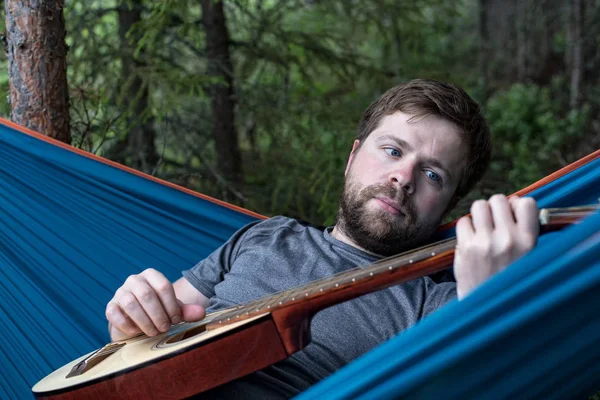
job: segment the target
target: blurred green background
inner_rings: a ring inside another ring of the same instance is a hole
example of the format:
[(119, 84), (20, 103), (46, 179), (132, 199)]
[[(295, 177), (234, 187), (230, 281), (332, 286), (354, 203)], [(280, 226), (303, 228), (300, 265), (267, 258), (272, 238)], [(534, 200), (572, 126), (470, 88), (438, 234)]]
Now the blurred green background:
[[(498, 192), (511, 193), (600, 148), (599, 1), (584, 0), (475, 0), (453, 1), (431, 0), (330, 0), (224, 1), (222, 18), (202, 12), (207, 2), (183, 0), (133, 0), (127, 1), (67, 0), (65, 11), (69, 47), (68, 74), (73, 145), (184, 186), (267, 215), (285, 214), (321, 225), (333, 223), (343, 182), (343, 172), (362, 111), (388, 88), (411, 78), (435, 78), (461, 84), (483, 107), (494, 137), (493, 163), (484, 180), (450, 217), (467, 213), (470, 201)], [(0, 81), (1, 90), (8, 91), (7, 60), (3, 54)], [(5, 96), (0, 99), (0, 116), (9, 117), (9, 106)], [(228, 91), (227, 102), (213, 102), (218, 91)], [(224, 137), (225, 146), (215, 144)]]

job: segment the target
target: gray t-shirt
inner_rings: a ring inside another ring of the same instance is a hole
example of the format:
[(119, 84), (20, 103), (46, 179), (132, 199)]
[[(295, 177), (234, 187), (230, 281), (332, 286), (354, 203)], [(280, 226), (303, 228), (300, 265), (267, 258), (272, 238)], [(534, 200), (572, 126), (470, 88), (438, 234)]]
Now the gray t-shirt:
[[(252, 399), (280, 399), (294, 396), (368, 351), (406, 329), (456, 296), (456, 284), (452, 282), (435, 282), (429, 277), (423, 277), (348, 301), (318, 312), (312, 321), (311, 330), (312, 341), (309, 345), (285, 360), (248, 376), (221, 386), (203, 394), (201, 398)], [(210, 301), (208, 312), (226, 307), (243, 304), (260, 297), (314, 281), (359, 266), (368, 266), (378, 258), (337, 240), (329, 234), (330, 229), (322, 230), (286, 217), (274, 217), (244, 227), (234, 234), (231, 239), (204, 260), (191, 269), (183, 272), (184, 277)]]

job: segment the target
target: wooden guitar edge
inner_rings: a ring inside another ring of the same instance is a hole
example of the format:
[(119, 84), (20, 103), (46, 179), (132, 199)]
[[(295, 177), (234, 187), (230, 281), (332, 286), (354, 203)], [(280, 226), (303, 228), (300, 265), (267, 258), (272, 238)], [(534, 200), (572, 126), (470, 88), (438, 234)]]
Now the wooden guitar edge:
[(257, 320), (249, 326), (244, 325), (214, 340), (181, 354), (89, 385), (58, 393), (35, 394), (37, 399), (70, 400), (85, 398), (101, 400), (131, 398), (147, 398), (178, 399), (198, 394), (271, 365), (288, 357), (273, 319), (269, 315), (264, 319)]

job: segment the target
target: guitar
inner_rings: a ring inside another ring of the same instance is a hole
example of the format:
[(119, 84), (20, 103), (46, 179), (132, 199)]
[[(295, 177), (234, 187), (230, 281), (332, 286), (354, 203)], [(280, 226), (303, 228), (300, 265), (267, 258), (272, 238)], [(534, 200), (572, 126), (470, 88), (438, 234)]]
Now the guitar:
[[(172, 399), (186, 397), (200, 393), (278, 362), (305, 347), (310, 341), (310, 321), (317, 312), (327, 307), (397, 284), (437, 272), (449, 267), (453, 261), (456, 238), (448, 239), (402, 254), (380, 260), (366, 267), (358, 267), (306, 285), (260, 298), (244, 305), (224, 309), (208, 314), (201, 322), (176, 324), (167, 332), (151, 337), (142, 334), (126, 340), (110, 343), (61, 367), (37, 383), (31, 390), (37, 398), (58, 400), (88, 398), (106, 399), (117, 398), (151, 398)], [(543, 209), (540, 213), (540, 223), (543, 231), (555, 230), (575, 222), (598, 209), (597, 205), (559, 209)]]

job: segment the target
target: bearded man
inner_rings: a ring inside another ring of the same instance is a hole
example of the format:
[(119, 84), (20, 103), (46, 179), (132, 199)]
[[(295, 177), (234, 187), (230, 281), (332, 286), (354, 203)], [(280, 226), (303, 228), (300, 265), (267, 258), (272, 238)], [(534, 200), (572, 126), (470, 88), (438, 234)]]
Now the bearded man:
[[(151, 268), (129, 277), (108, 304), (106, 310), (111, 337), (116, 341), (142, 332), (151, 336), (167, 331), (173, 323), (202, 320), (206, 312), (240, 304), (360, 266), (366, 266), (384, 257), (409, 250), (425, 243), (436, 230), (442, 219), (482, 177), (489, 163), (491, 151), (489, 130), (477, 104), (458, 86), (431, 80), (415, 80), (390, 89), (367, 109), (363, 116), (345, 171), (345, 184), (335, 225), (322, 230), (290, 218), (276, 217), (248, 225), (233, 235), (229, 241), (191, 269), (183, 271), (183, 277), (172, 284), (159, 272)], [(294, 396), (379, 344), (406, 329), (455, 298), (462, 298), (484, 281), (532, 248), (538, 237), (538, 208), (530, 198), (510, 198), (495, 194), (488, 201), (478, 200), (471, 206), (471, 217), (461, 218), (457, 225), (458, 248), (454, 259), (454, 280), (439, 281), (426, 276), (325, 309), (314, 316), (311, 327), (312, 341), (305, 349), (272, 366), (204, 393), (202, 398), (288, 398)]]

